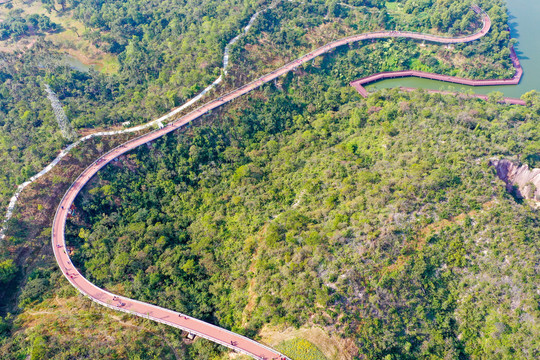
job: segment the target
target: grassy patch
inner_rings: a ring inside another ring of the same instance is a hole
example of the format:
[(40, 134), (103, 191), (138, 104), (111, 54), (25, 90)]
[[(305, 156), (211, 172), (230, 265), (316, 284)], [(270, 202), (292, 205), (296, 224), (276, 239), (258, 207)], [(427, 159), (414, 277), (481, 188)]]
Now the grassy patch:
[[(115, 55), (105, 52), (97, 48), (89, 41), (83, 38), (82, 35), (87, 29), (83, 23), (72, 18), (70, 11), (62, 12), (48, 12), (40, 1), (36, 1), (28, 4), (21, 0), (12, 0), (13, 9), (22, 9), (25, 15), (36, 14), (45, 15), (49, 17), (51, 21), (61, 26), (61, 30), (55, 33), (46, 34), (44, 38), (60, 46), (61, 50), (71, 55), (85, 65), (89, 66), (93, 66), (98, 70), (104, 73), (109, 74), (117, 73), (119, 69), (119, 62)], [(0, 41), (0, 50), (7, 51), (21, 50), (37, 39), (38, 35), (24, 37), (14, 42), (12, 40)], [(10, 10), (5, 7), (0, 6), (0, 19), (5, 18)]]
[(399, 3), (395, 2), (386, 2), (385, 5), (387, 9), (393, 12), (399, 12), (401, 10), (400, 5)]
[(278, 346), (278, 350), (285, 354), (294, 360), (327, 360), (323, 353), (312, 343), (304, 339), (298, 338), (293, 339), (285, 341)]
[[(356, 358), (358, 351), (354, 343), (351, 339), (342, 338), (334, 335), (330, 336), (323, 328), (314, 326), (310, 327), (303, 327), (298, 329), (294, 328), (279, 328), (268, 326), (264, 326), (260, 333), (264, 342), (275, 348), (279, 348), (283, 344), (299, 339), (305, 339), (310, 343), (315, 345), (317, 349), (321, 352), (326, 359), (333, 360), (352, 360)], [(293, 358), (294, 359), (302, 359), (300, 358)]]

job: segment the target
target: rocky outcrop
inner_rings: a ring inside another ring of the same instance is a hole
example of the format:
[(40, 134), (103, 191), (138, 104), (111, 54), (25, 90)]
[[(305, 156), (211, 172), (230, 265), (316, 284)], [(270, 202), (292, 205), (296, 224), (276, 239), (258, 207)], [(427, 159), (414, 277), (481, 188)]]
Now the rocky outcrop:
[(500, 160), (491, 160), (491, 165), (495, 167), (498, 177), (506, 183), (507, 190), (515, 196), (522, 199), (528, 199), (533, 200), (538, 203), (540, 203), (540, 169), (529, 169), (528, 165), (517, 165), (510, 161), (505, 159)]

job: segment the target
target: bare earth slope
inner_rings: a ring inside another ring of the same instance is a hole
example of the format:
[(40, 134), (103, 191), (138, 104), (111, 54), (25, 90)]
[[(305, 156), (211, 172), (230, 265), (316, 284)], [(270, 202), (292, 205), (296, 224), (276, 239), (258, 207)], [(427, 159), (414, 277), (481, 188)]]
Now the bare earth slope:
[(533, 169), (529, 169), (528, 165), (517, 165), (510, 161), (505, 159), (500, 160), (493, 160), (491, 163), (496, 169), (498, 177), (506, 183), (508, 192), (514, 192), (516, 196), (526, 199), (533, 200), (540, 204), (540, 169), (537, 168)]

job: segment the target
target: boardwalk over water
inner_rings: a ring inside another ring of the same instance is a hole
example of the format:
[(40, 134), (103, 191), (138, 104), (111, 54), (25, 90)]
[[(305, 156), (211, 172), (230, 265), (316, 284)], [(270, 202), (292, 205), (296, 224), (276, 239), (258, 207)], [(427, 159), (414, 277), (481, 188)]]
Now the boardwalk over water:
[[(450, 76), (414, 70), (409, 70), (377, 73), (351, 82), (350, 85), (354, 87), (364, 98), (369, 95), (364, 86), (371, 83), (386, 79), (409, 77), (415, 77), (452, 83), (477, 87), (484, 86), (498, 86), (515, 85), (519, 84), (523, 75), (523, 69), (513, 46), (510, 48), (512, 64), (515, 70), (514, 76), (509, 79), (492, 79), (476, 80)], [(504, 103), (519, 105), (526, 105), (524, 100), (513, 98), (504, 98)], [(430, 93), (453, 94), (458, 94), (455, 92), (436, 90), (426, 90)], [(474, 94), (469, 96), (487, 100), (489, 96), (485, 95)], [(405, 91), (411, 91), (416, 90), (415, 88), (400, 88)]]

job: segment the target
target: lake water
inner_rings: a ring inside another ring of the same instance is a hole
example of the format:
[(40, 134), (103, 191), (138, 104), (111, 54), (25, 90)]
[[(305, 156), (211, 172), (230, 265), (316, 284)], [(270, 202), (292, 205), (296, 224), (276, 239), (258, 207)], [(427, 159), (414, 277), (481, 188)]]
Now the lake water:
[(89, 71), (91, 67), (82, 63), (80, 60), (68, 54), (66, 54), (61, 58), (64, 63), (72, 68), (82, 72), (87, 72)]
[(413, 78), (390, 79), (374, 83), (366, 87), (370, 91), (386, 88), (405, 87), (423, 88), (428, 89), (458, 91), (467, 91), (471, 90), (475, 93), (480, 94), (487, 94), (493, 91), (501, 91), (505, 96), (518, 98), (523, 94), (533, 89), (540, 90), (540, 40), (538, 37), (540, 33), (540, 0), (507, 0), (507, 5), (509, 12), (509, 20), (511, 31), (511, 36), (519, 41), (515, 47), (524, 70), (524, 75), (519, 85), (512, 86), (472, 87), (455, 84), (450, 84), (432, 80)]

